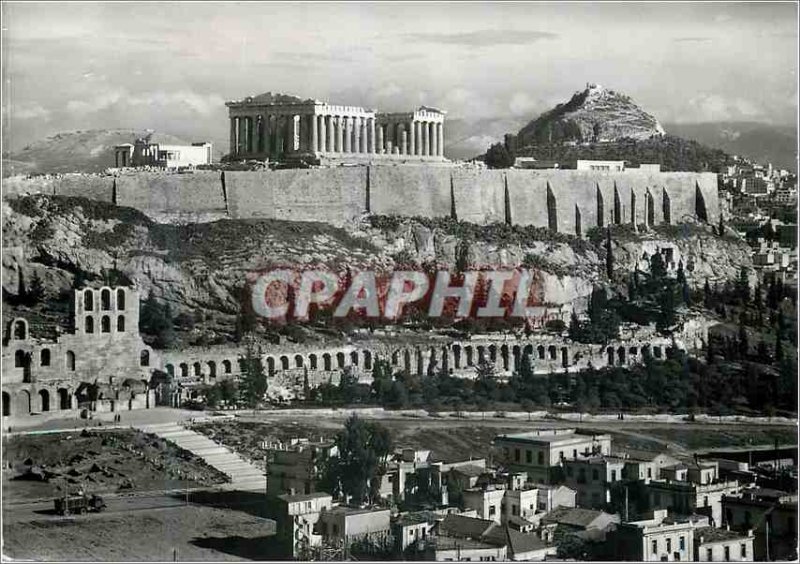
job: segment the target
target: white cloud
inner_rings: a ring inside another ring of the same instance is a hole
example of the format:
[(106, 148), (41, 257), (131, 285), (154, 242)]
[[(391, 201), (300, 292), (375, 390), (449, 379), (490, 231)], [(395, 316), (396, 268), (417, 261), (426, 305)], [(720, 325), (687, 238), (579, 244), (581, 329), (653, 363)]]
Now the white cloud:
[(765, 118), (768, 114), (762, 107), (750, 100), (739, 97), (726, 97), (718, 94), (704, 93), (688, 100), (686, 118), (691, 118), (691, 121), (717, 121), (759, 119)]
[(517, 116), (527, 116), (534, 117), (531, 115), (540, 104), (538, 102), (525, 92), (517, 92), (513, 94), (509, 103), (509, 109), (512, 115)]
[(11, 118), (21, 120), (26, 120), (41, 119), (45, 120), (50, 119), (51, 111), (36, 103), (23, 103), (21, 104), (15, 104), (9, 107), (3, 107), (3, 113)]

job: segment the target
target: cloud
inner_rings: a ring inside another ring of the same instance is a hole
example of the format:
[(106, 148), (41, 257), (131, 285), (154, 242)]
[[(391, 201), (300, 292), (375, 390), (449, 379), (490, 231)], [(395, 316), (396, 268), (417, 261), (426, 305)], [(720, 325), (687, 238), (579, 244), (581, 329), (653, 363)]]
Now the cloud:
[(753, 120), (765, 119), (769, 114), (763, 107), (750, 100), (739, 97), (727, 97), (717, 94), (708, 93), (699, 95), (689, 99), (683, 121), (700, 121), (705, 122), (720, 121)]
[(503, 45), (528, 45), (542, 40), (553, 39), (559, 36), (555, 33), (540, 31), (502, 30), (479, 30), (454, 34), (432, 33), (417, 33), (405, 34), (408, 38), (425, 42), (470, 47), (483, 47)]
[(682, 37), (680, 38), (675, 38), (674, 41), (676, 43), (712, 43), (713, 39), (710, 37)]
[(51, 111), (36, 103), (24, 103), (22, 104), (16, 104), (3, 108), (3, 113), (8, 115), (13, 118), (19, 120), (33, 120), (35, 119), (44, 120), (50, 119)]
[(74, 116), (83, 116), (89, 114), (99, 113), (113, 109), (121, 109), (142, 106), (149, 108), (166, 108), (164, 107), (187, 109), (194, 113), (204, 116), (210, 115), (217, 111), (224, 106), (225, 100), (221, 96), (214, 94), (205, 95), (187, 90), (171, 92), (159, 91), (143, 94), (132, 94), (124, 89), (112, 89), (96, 95), (88, 100), (71, 100), (66, 105), (66, 111)]
[(517, 116), (531, 116), (531, 115), (540, 103), (525, 92), (515, 92), (512, 96), (509, 102), (509, 109), (512, 115)]

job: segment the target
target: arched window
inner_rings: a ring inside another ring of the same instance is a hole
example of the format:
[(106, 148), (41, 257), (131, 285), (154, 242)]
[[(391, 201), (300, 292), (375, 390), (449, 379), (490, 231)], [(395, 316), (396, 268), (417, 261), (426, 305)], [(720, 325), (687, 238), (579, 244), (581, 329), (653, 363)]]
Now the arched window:
[(208, 364), (209, 372), (209, 376), (213, 378), (217, 377), (216, 376), (216, 363), (213, 361), (209, 361)]
[(372, 356), (370, 351), (365, 351), (364, 354), (364, 368), (368, 370), (372, 370)]
[(303, 366), (303, 358), (302, 356), (298, 354), (299, 355), (295, 355), (295, 366), (298, 368), (302, 368)]
[(111, 329), (111, 325), (109, 316), (106, 315), (101, 318), (101, 332), (104, 333), (110, 333)]
[(11, 414), (11, 406), (10, 395), (6, 392), (2, 392), (2, 413), (3, 417), (10, 416)]
[(230, 361), (229, 360), (225, 360), (222, 362), (224, 373), (227, 374), (231, 373), (232, 366)]
[(182, 363), (179, 365), (180, 373), (180, 377), (184, 378), (188, 377), (188, 366), (186, 363)]
[(23, 320), (17, 320), (14, 324), (14, 329), (13, 331), (14, 339), (19, 340), (26, 340), (27, 336), (27, 323)]
[(309, 359), (310, 369), (313, 370), (317, 370), (318, 366), (318, 360), (316, 355), (315, 354), (311, 354), (310, 356), (309, 354)]
[(336, 354), (337, 364), (337, 365), (340, 369), (345, 367), (345, 357), (344, 353), (340, 352)]
[(40, 357), (40, 365), (43, 366), (50, 366), (51, 356), (50, 350), (46, 348), (41, 350)]
[(350, 355), (351, 359), (351, 364), (355, 366), (358, 366), (358, 354), (356, 351), (352, 351)]
[(275, 359), (272, 357), (267, 357), (267, 361), (268, 375), (270, 376), (274, 375), (275, 371)]
[(145, 367), (149, 366), (150, 362), (150, 358), (149, 351), (147, 350), (142, 350), (140, 353), (140, 366)]
[(15, 353), (15, 367), (17, 368), (21, 368), (25, 367), (25, 361), (26, 359), (25, 352), (21, 350), (17, 350)]
[(86, 317), (85, 320), (85, 333), (89, 334), (94, 332), (94, 319), (91, 317)]
[(167, 364), (165, 367), (167, 372), (170, 376), (174, 376), (174, 366), (171, 364)]
[(106, 288), (101, 290), (101, 308), (103, 311), (107, 311), (111, 309), (111, 293), (109, 289)]
[(73, 351), (67, 351), (66, 356), (66, 358), (67, 370), (74, 371), (75, 369), (75, 355)]
[(117, 332), (124, 332), (125, 330), (125, 319), (124, 315), (119, 315), (117, 318)]
[(120, 288), (117, 291), (117, 310), (124, 310), (126, 306), (125, 299), (126, 301), (126, 294), (124, 289)]
[(289, 361), (288, 357), (284, 356), (280, 356), (281, 369), (284, 370), (288, 370), (289, 368)]
[(200, 362), (195, 362), (193, 365), (194, 375), (199, 377), (202, 373), (201, 366)]
[(84, 299), (84, 311), (93, 311), (93, 298), (94, 292), (90, 289), (85, 290), (83, 295)]
[(323, 369), (329, 372), (332, 368), (331, 359), (331, 355), (328, 353), (324, 353), (323, 356)]

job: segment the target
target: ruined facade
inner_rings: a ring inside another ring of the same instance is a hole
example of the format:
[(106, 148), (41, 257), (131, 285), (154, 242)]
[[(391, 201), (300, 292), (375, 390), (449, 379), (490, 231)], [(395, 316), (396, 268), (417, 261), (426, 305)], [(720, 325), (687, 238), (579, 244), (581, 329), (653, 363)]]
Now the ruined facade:
[(72, 307), (72, 330), (51, 340), (32, 337), (27, 319), (15, 318), (8, 324), (2, 348), (2, 388), (3, 418), (23, 419), (32, 415), (88, 409), (94, 411), (114, 411), (153, 407), (155, 396), (149, 385), (150, 375), (156, 355), (142, 340), (139, 334), (139, 294), (135, 289), (124, 287), (104, 287), (74, 290)]
[(197, 142), (187, 145), (164, 144), (149, 135), (148, 137), (137, 139), (134, 144), (126, 143), (114, 147), (115, 160), (114, 166), (118, 168), (133, 167), (154, 167), (170, 169), (211, 164), (213, 159), (212, 142)]
[(290, 101), (267, 94), (226, 103), (230, 118), (230, 156), (234, 159), (280, 160), (291, 157), (340, 158), (372, 160), (379, 156), (383, 158), (401, 158), (425, 161), (444, 160), (444, 111), (423, 106), (411, 112), (401, 113), (382, 113), (356, 106), (334, 105), (316, 100)]

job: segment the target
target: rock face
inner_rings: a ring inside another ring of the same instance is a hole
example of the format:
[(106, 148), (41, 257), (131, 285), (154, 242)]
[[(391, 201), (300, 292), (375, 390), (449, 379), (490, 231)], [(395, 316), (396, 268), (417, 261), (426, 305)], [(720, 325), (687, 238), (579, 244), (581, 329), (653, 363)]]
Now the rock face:
[[(593, 286), (605, 277), (604, 245), (566, 236), (527, 238), (516, 231), (506, 232), (474, 227), (468, 239), (463, 234), (464, 223), (445, 228), (432, 226), (413, 218), (398, 220), (394, 226), (379, 228), (365, 222), (348, 230), (322, 224), (268, 220), (229, 220), (179, 226), (155, 223), (138, 211), (91, 200), (38, 195), (3, 200), (4, 253), (2, 266), (4, 295), (15, 296), (37, 272), (51, 298), (70, 288), (76, 273), (81, 272), (89, 279), (101, 279), (103, 271), (115, 267), (135, 283), (143, 298), (150, 294), (171, 304), (175, 313), (201, 310), (224, 322), (220, 326), (232, 327), (232, 317), (239, 313), (241, 289), (258, 272), (272, 268), (326, 268), (343, 275), (347, 271), (370, 270), (385, 274), (401, 266), (435, 263), (440, 269), (453, 269), (460, 258), (475, 268), (524, 266), (539, 271), (539, 302), (543, 305), (584, 307)], [(615, 241), (614, 252), (616, 268), (630, 272), (637, 264), (646, 271), (646, 257), (670, 246), (675, 264), (682, 259), (690, 284), (701, 287), (706, 278), (715, 281), (735, 278), (741, 268), (751, 266), (748, 247), (742, 242), (714, 236), (705, 226), (686, 226), (673, 233), (657, 231), (628, 235)]]
[(643, 140), (665, 135), (665, 131), (656, 118), (646, 112), (632, 101), (628, 96), (606, 89), (599, 85), (587, 85), (586, 89), (577, 93), (565, 104), (560, 104), (532, 121), (518, 132), (517, 143), (519, 147), (531, 145), (569, 142), (586, 143), (611, 142), (627, 139)]

